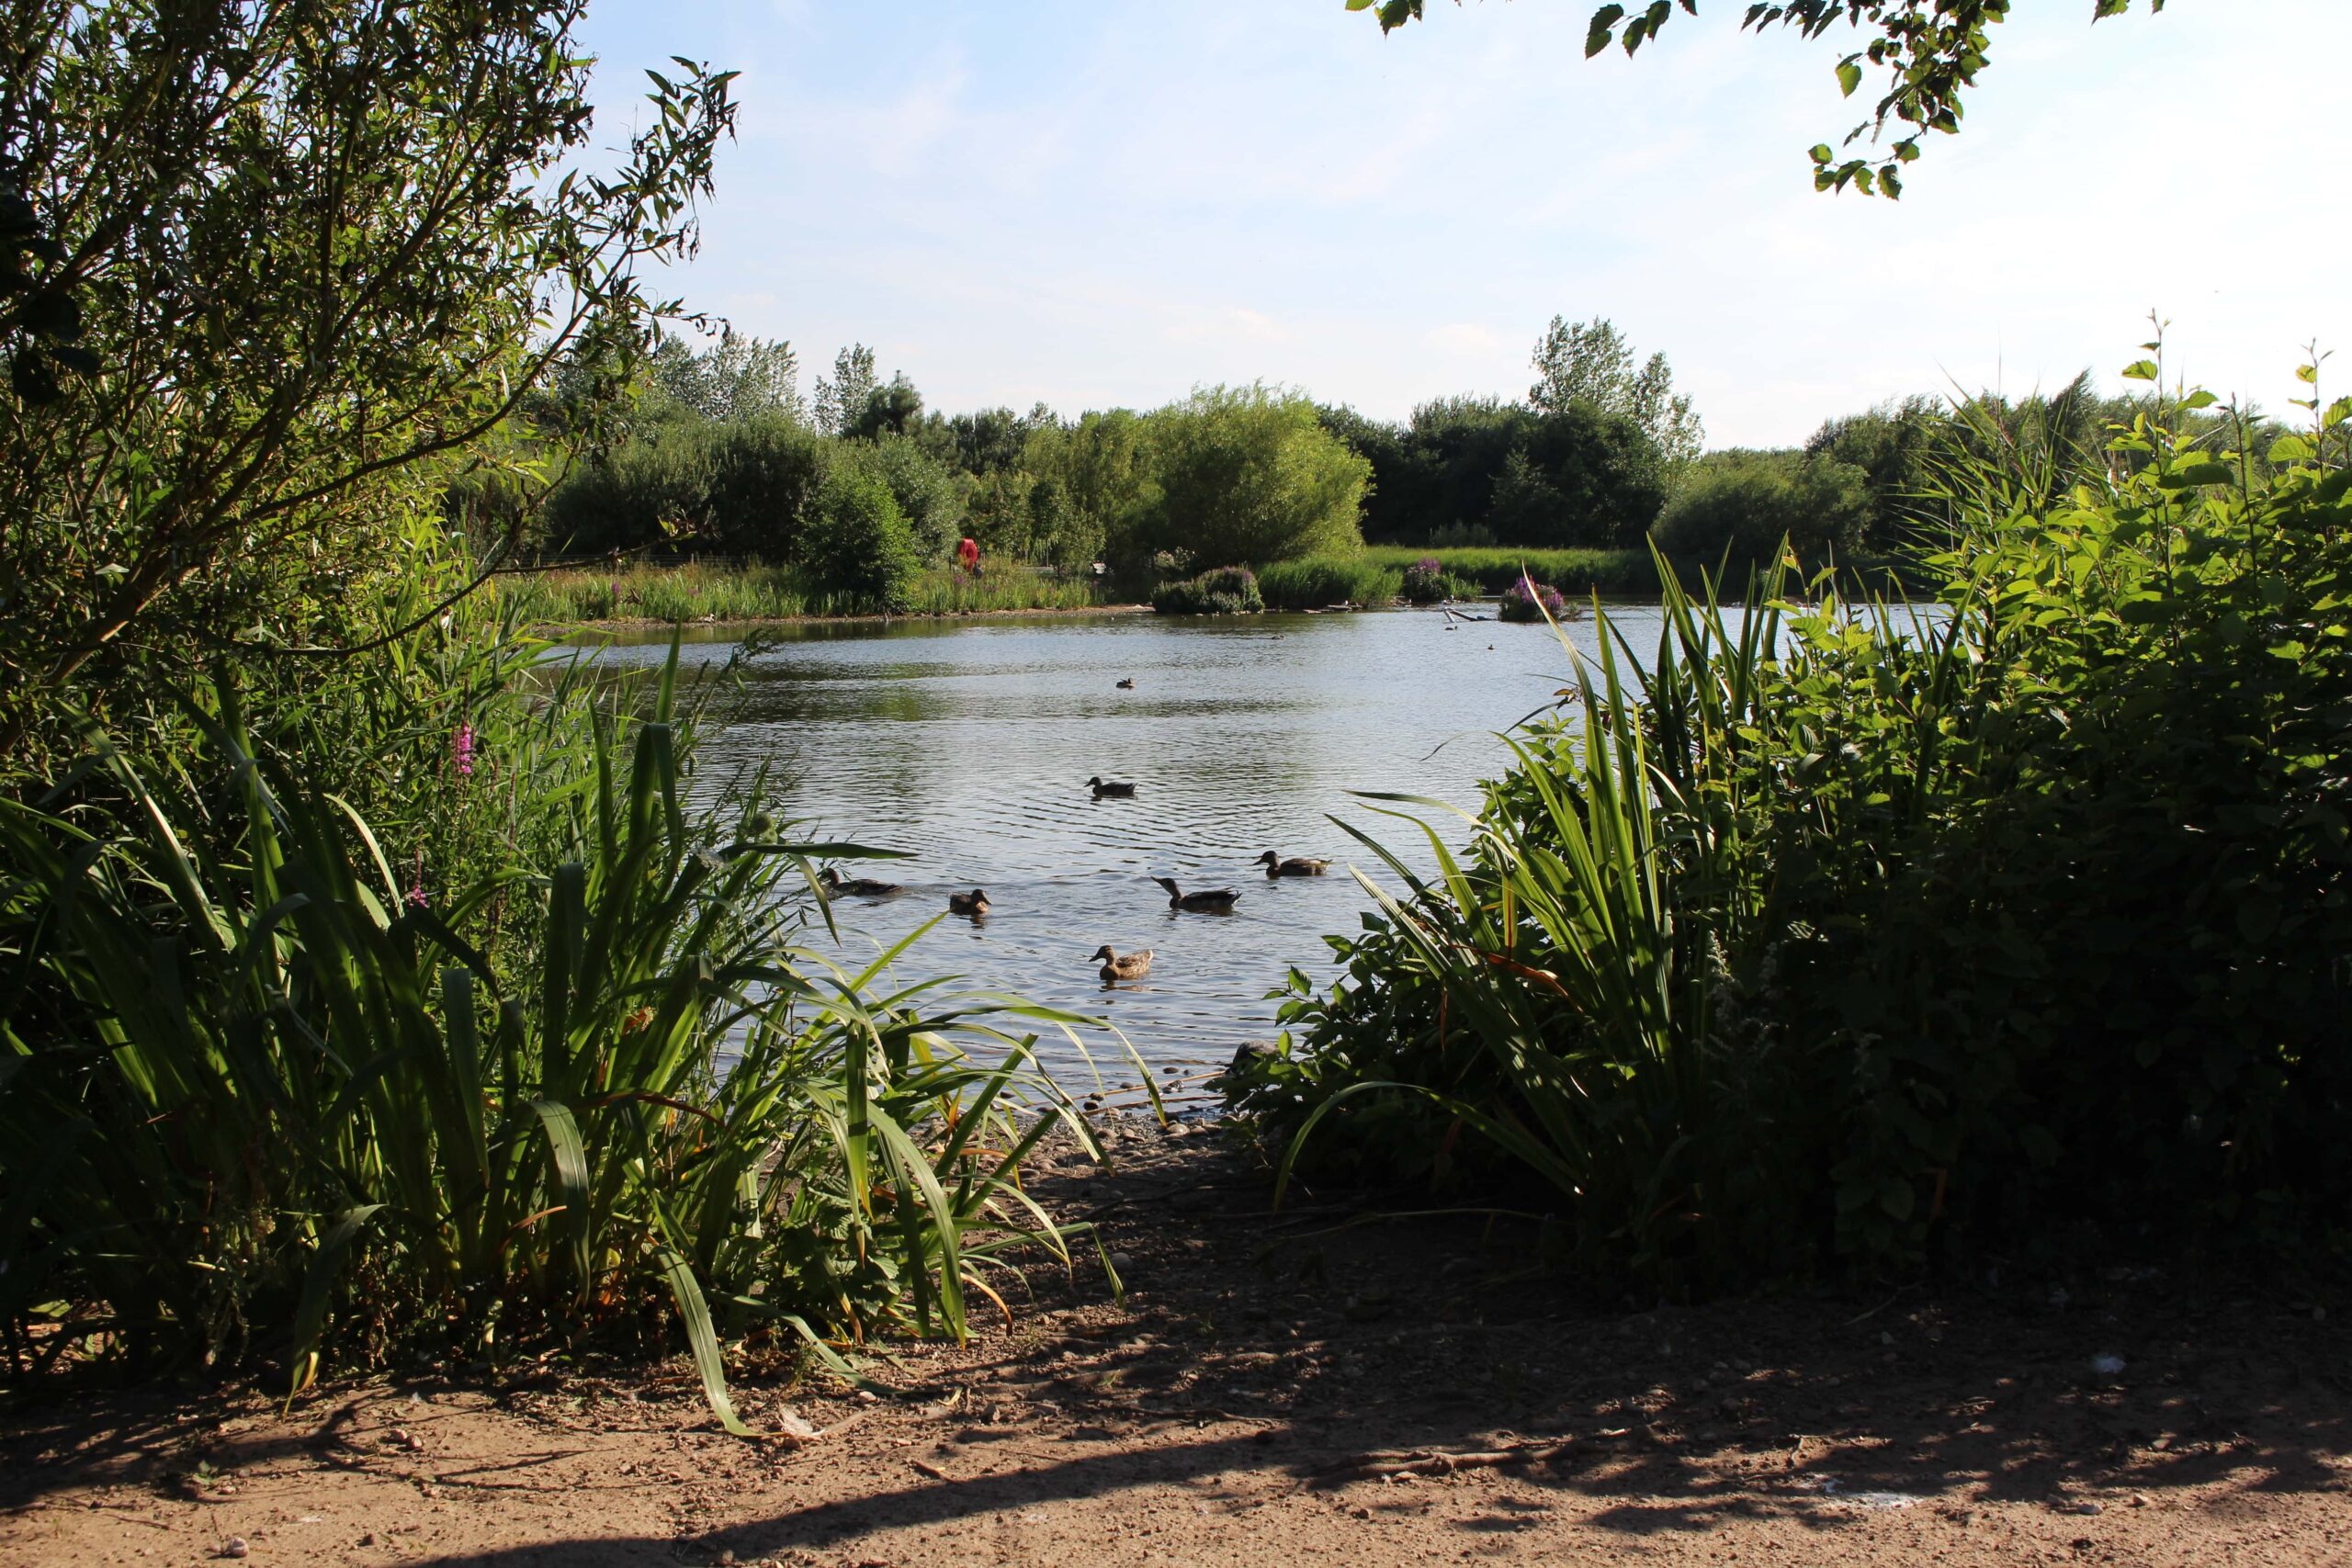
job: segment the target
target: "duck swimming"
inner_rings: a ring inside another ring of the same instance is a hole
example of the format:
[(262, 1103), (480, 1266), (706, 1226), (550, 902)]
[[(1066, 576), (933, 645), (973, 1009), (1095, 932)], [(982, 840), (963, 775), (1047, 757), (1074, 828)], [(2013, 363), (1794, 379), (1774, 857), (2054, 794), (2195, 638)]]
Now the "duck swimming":
[(1261, 855), (1256, 863), (1266, 867), (1265, 874), (1270, 879), (1283, 877), (1318, 876), (1325, 874), (1330, 863), (1327, 860), (1303, 857), (1281, 858), (1276, 852), (1270, 851)]
[(1230, 912), (1240, 894), (1235, 889), (1211, 889), (1184, 893), (1171, 878), (1154, 877), (1150, 879), (1169, 893), (1170, 908), (1212, 912)]
[(828, 867), (820, 873), (818, 880), (831, 895), (861, 897), (880, 897), (896, 896), (905, 891), (901, 885), (864, 878), (843, 879), (835, 868)]
[(1145, 950), (1120, 956), (1110, 945), (1106, 944), (1096, 950), (1090, 958), (1103, 961), (1098, 974), (1106, 982), (1138, 979), (1148, 972), (1154, 956), (1154, 950)]
[(1105, 781), (1098, 776), (1090, 778), (1087, 782), (1095, 797), (1131, 797), (1136, 795), (1136, 787), (1133, 782), (1118, 782)]
[(967, 893), (950, 893), (947, 903), (950, 912), (977, 918), (989, 912), (992, 905), (983, 890), (976, 887)]

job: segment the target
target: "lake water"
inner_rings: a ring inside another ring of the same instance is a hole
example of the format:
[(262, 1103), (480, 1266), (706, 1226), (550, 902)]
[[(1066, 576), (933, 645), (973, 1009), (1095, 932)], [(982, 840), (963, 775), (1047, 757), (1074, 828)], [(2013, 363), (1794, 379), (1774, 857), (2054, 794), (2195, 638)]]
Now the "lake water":
[[(1328, 818), (1338, 815), (1427, 863), (1414, 829), (1381, 817), (1350, 791), (1410, 792), (1475, 808), (1477, 781), (1502, 772), (1507, 754), (1496, 734), (1550, 701), (1570, 677), (1569, 660), (1548, 627), (1452, 621), (1436, 610), (1175, 619), (1140, 614), (797, 626), (741, 666), (742, 693), (704, 743), (697, 767), (707, 783), (763, 761), (792, 782), (786, 810), (814, 835), (910, 852), (913, 860), (846, 863), (843, 872), (906, 885), (899, 898), (837, 901), (846, 962), (862, 963), (944, 908), (949, 891), (984, 887), (994, 908), (983, 923), (949, 917), (897, 963), (900, 981), (945, 973), (1108, 1020), (1168, 1086), (1193, 1089), (1244, 1043), (1274, 1035), (1272, 990), (1294, 964), (1324, 982), (1336, 967), (1324, 933), (1354, 931), (1369, 901), (1347, 869), (1385, 870)], [(1152, 875), (1242, 893), (1228, 916), (1172, 912)], [(1157, 953), (1147, 980), (1105, 989), (1089, 955), (1102, 944)], [(1265, 850), (1334, 862), (1322, 878), (1268, 880), (1252, 860)], [(729, 633), (693, 632), (687, 660), (723, 663), (737, 650)], [(1611, 611), (1638, 649), (1656, 640), (1657, 612), (1629, 605)], [(1046, 1058), (1074, 1090), (1092, 1083), (1077, 1058), (1049, 1040)], [(610, 648), (613, 662), (659, 663), (667, 638)], [(1084, 781), (1092, 775), (1135, 783), (1135, 797), (1093, 799)], [(1567, 628), (1583, 651), (1598, 648), (1589, 622)], [(1104, 1066), (1105, 1081), (1133, 1080), (1132, 1068)]]

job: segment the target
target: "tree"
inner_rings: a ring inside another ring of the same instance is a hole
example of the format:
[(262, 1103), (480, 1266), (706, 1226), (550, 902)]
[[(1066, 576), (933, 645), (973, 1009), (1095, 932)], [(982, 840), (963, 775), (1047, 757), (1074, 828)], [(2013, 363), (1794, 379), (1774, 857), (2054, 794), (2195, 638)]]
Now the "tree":
[(712, 347), (696, 352), (682, 337), (665, 333), (652, 353), (650, 368), (654, 388), (680, 408), (703, 419), (722, 423), (774, 415), (798, 423), (807, 416), (799, 390), (797, 357), (788, 342), (741, 335), (729, 329)]
[(1059, 488), (1065, 528), (1074, 553), (1087, 540), (1085, 563), (1091, 563), (1097, 550), (1136, 554), (1143, 519), (1156, 495), (1144, 421), (1129, 410), (1086, 412), (1074, 426), (1049, 420), (1033, 422), (1023, 450), (1023, 467), (1041, 483), (1050, 480)]
[(678, 79), (653, 76), (652, 112), (615, 172), (559, 171), (587, 154), (589, 62), (573, 33), (586, 0), (425, 0), (398, 7), (364, 0), (21, 0), (0, 12), (0, 351), (9, 355), (11, 396), (0, 403), (0, 741), (13, 742), (61, 720), (64, 705), (106, 712), (109, 691), (220, 653), (312, 646), (347, 637), (391, 536), (436, 521), (450, 473), (519, 447), (479, 447), (560, 364), (628, 370), (657, 317), (678, 309), (640, 291), (638, 265), (684, 258), (695, 248), (693, 200), (709, 190), (714, 145), (734, 123), (726, 74), (686, 62)]
[(1319, 553), (1353, 551), (1361, 547), (1360, 517), (1370, 465), (1322, 428), (1314, 403), (1304, 395), (1255, 386), (1208, 388), (1147, 417), (1152, 471), (1158, 493), (1147, 503), (1140, 541), (1147, 549), (1186, 548), (1204, 565), (1259, 564)]
[(1703, 451), (1704, 431), (1690, 397), (1674, 394), (1671, 370), (1663, 354), (1654, 353), (1637, 374), (1633, 370), (1634, 350), (1606, 317), (1572, 324), (1555, 314), (1532, 357), (1539, 378), (1527, 395), (1530, 405), (1544, 412), (1559, 412), (1577, 403), (1632, 419), (1652, 438), (1670, 468), (1689, 462)]
[(831, 465), (871, 475), (883, 482), (908, 525), (910, 542), (924, 560), (944, 559), (966, 518), (963, 499), (954, 475), (910, 438), (886, 434), (872, 441), (837, 446)]
[(817, 582), (828, 590), (851, 596), (862, 606), (899, 613), (910, 606), (912, 587), (921, 568), (908, 521), (882, 479), (854, 463), (834, 464), (820, 486), (801, 536), (802, 559)]
[(846, 434), (861, 438), (875, 439), (886, 434), (902, 436), (908, 434), (910, 425), (919, 420), (923, 406), (921, 395), (903, 372), (899, 372), (888, 384), (872, 388)]
[(868, 400), (878, 384), (874, 349), (861, 344), (853, 344), (837, 354), (832, 378), (817, 379), (812, 399), (815, 422), (820, 429), (828, 434), (847, 435), (865, 410)]
[(1735, 450), (1711, 454), (1694, 468), (1661, 513), (1653, 531), (1661, 549), (1712, 561), (1726, 553), (1739, 562), (1768, 561), (1785, 541), (1807, 565), (1822, 565), (1830, 553), (1850, 553), (1861, 544), (1872, 506), (1868, 477), (1861, 468), (1825, 456)]
[[(1991, 26), (2006, 19), (2015, 0), (1781, 0), (1747, 5), (1741, 27), (1758, 31), (1775, 25), (1797, 28), (1808, 39), (1824, 36), (1838, 22), (1873, 33), (1865, 46), (1840, 58), (1836, 68), (1841, 94), (1849, 97), (1862, 85), (1864, 62), (1885, 74), (1888, 87), (1871, 116), (1843, 138), (1848, 147), (1868, 132), (1874, 143), (1883, 141), (1891, 121), (1917, 128), (1896, 139), (1879, 158), (1844, 158), (1825, 142), (1810, 149), (1816, 189), (1857, 188), (1899, 198), (1902, 187), (1901, 168), (1919, 157), (1918, 131), (1957, 132), (1963, 111), (1962, 96), (1986, 64)], [(1632, 56), (1672, 17), (1675, 6), (1695, 17), (1697, 0), (1648, 0), (1646, 5), (1603, 4), (1592, 16), (1586, 44), (1588, 59), (1617, 41)], [(1423, 16), (1424, 0), (1346, 0), (1350, 11), (1374, 10), (1385, 34)], [(2132, 0), (2088, 0), (2095, 22), (2131, 10)], [(2163, 11), (2166, 0), (2148, 0), (2151, 13)]]

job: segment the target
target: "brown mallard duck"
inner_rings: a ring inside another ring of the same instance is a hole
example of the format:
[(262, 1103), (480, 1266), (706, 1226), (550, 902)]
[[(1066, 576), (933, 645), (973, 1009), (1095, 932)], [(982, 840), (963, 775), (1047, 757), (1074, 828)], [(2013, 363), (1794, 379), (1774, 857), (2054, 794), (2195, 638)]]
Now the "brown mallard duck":
[(1256, 863), (1266, 867), (1265, 874), (1268, 878), (1317, 876), (1325, 874), (1330, 863), (1327, 860), (1303, 857), (1283, 858), (1275, 852), (1270, 851), (1261, 855)]
[(818, 879), (830, 895), (837, 897), (894, 897), (906, 891), (901, 885), (864, 878), (843, 879), (836, 868), (828, 867), (820, 873)]
[(987, 914), (992, 906), (984, 890), (976, 887), (967, 893), (950, 893), (947, 903), (950, 912), (977, 918)]
[(1131, 677), (1122, 679), (1116, 682), (1117, 689), (1125, 690), (1132, 690), (1136, 688), (1136, 681)]
[(1087, 784), (1096, 798), (1110, 797), (1133, 797), (1137, 791), (1135, 783), (1106, 781), (1097, 776), (1089, 778)]
[(1154, 955), (1153, 950), (1146, 950), (1121, 955), (1106, 943), (1091, 955), (1091, 959), (1102, 961), (1099, 973), (1105, 982), (1139, 979), (1149, 971)]
[(1172, 879), (1162, 877), (1150, 878), (1168, 893), (1170, 908), (1208, 912), (1230, 912), (1240, 895), (1237, 889), (1205, 889), (1185, 894)]

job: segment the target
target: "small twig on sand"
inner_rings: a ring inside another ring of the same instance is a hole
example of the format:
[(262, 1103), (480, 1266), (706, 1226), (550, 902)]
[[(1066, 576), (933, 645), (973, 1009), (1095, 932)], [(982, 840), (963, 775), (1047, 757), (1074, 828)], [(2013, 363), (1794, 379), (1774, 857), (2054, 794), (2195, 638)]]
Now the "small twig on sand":
[(1471, 1469), (1554, 1463), (1569, 1456), (1577, 1447), (1574, 1438), (1542, 1443), (1515, 1444), (1500, 1450), (1453, 1453), (1426, 1450), (1408, 1452), (1374, 1452), (1358, 1455), (1321, 1467), (1317, 1478), (1319, 1484), (1332, 1484), (1358, 1479), (1382, 1478), (1402, 1474), (1434, 1475)]

